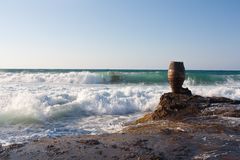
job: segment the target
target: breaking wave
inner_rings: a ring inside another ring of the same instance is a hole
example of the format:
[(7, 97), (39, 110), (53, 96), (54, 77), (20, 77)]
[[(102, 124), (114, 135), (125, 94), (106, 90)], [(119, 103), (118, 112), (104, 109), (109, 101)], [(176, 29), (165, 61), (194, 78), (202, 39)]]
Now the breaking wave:
[(17, 92), (16, 94), (8, 95), (8, 98), (4, 95), (0, 98), (6, 100), (1, 102), (0, 122), (5, 123), (3, 122), (19, 123), (21, 122), (30, 123), (42, 121), (42, 122), (46, 121), (57, 120), (64, 117), (79, 117), (97, 115), (125, 115), (138, 112), (144, 112), (149, 111), (154, 109), (158, 102), (159, 97), (163, 89), (157, 86), (155, 87), (134, 86), (120, 87), (80, 87), (71, 89), (66, 93), (60, 86), (56, 88), (48, 88), (48, 90), (37, 90), (37, 88), (32, 88), (27, 91), (21, 92)]
[[(159, 99), (162, 94), (170, 91), (167, 81), (167, 71), (87, 71), (37, 70), (12, 70), (8, 71), (4, 70), (0, 70), (0, 128), (1, 132), (0, 139), (0, 143), (4, 144), (24, 142), (29, 140), (47, 136), (75, 135), (84, 134), (96, 134), (116, 131), (122, 128), (123, 124), (127, 121), (135, 119), (149, 111), (153, 111), (159, 102)], [(240, 71), (187, 71), (184, 86), (189, 88), (195, 94), (206, 96), (222, 96), (240, 100)]]
[[(25, 71), (13, 72), (0, 71), (0, 83), (42, 83), (79, 84), (129, 84), (127, 83), (136, 84), (142, 83), (147, 84), (158, 84), (162, 85), (167, 84), (167, 71), (161, 70), (163, 71), (150, 71), (132, 70), (126, 71), (122, 70), (102, 71), (75, 71), (62, 72), (57, 70), (52, 72), (47, 71), (45, 72), (41, 70)], [(229, 83), (235, 83), (240, 84), (240, 71), (186, 71), (186, 83), (190, 85), (215, 85)]]

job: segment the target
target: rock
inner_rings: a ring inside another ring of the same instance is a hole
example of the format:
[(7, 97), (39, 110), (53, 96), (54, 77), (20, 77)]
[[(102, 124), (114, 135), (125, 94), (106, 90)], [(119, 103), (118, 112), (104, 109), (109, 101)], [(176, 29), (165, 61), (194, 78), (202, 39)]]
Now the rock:
[(15, 149), (23, 147), (25, 144), (12, 144), (7, 147), (10, 149)]
[[(164, 119), (172, 119), (177, 120), (182, 119), (186, 117), (190, 117), (199, 115), (203, 109), (204, 109), (211, 106), (211, 105), (215, 103), (218, 104), (224, 103), (229, 104), (240, 104), (240, 101), (238, 101), (223, 97), (204, 97), (197, 95), (191, 95), (191, 90), (189, 93), (187, 88), (185, 94), (170, 93), (166, 93), (161, 96), (159, 105), (158, 105), (156, 109), (153, 113), (147, 114), (143, 117), (137, 120), (136, 123), (141, 123), (149, 121)], [(233, 113), (237, 114), (236, 112)]]
[(90, 140), (83, 140), (79, 141), (80, 143), (88, 145), (98, 145), (101, 143), (97, 140), (93, 139), (88, 139)]
[(198, 114), (200, 110), (203, 106), (200, 104), (205, 100), (201, 98), (203, 97), (195, 96), (191, 96), (184, 94), (177, 94), (171, 93), (167, 93), (160, 97), (160, 102), (156, 110), (152, 113), (151, 118), (152, 116), (152, 120), (156, 120), (164, 118), (171, 118), (169, 117), (179, 118), (187, 115), (191, 115), (192, 116)]
[(240, 104), (240, 101), (238, 100), (233, 100), (228, 98), (222, 97), (206, 97), (209, 99), (209, 103), (223, 103), (236, 104)]
[(186, 94), (184, 95), (192, 96), (192, 94), (191, 90), (190, 90), (187, 88), (181, 88), (180, 91), (181, 94)]

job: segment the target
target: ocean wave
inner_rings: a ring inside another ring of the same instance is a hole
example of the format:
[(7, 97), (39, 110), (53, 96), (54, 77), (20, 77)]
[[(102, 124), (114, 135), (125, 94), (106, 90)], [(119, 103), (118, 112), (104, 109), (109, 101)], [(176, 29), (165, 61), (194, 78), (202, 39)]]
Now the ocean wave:
[(240, 87), (235, 85), (231, 86), (233, 85), (225, 84), (227, 85), (210, 86), (188, 86), (189, 89), (191, 89), (192, 93), (199, 95), (206, 96), (210, 96), (208, 97), (214, 96), (221, 97), (225, 97), (237, 100), (240, 100)]
[(97, 84), (106, 83), (110, 82), (111, 78), (107, 76), (103, 77), (103, 75), (95, 73), (87, 72), (79, 72), (59, 73), (28, 73), (24, 72), (16, 73), (6, 72), (8, 73), (2, 72), (0, 72), (0, 83), (57, 83), (76, 84)]
[[(140, 83), (141, 82), (158, 81), (157, 75), (161, 75), (161, 71), (147, 73), (139, 72), (113, 72), (62, 72), (58, 73), (42, 72), (0, 72), (0, 123), (40, 123), (66, 117), (84, 117), (95, 115), (125, 115), (140, 112), (144, 112), (152, 110), (156, 107), (160, 97), (163, 93), (171, 91), (167, 82), (150, 84)], [(206, 96), (221, 96), (236, 99), (240, 99), (240, 81), (238, 81), (238, 73), (234, 77), (232, 74), (223, 76), (222, 74), (217, 76), (211, 72), (206, 75), (220, 78), (218, 77), (224, 77), (224, 83), (220, 83), (216, 80), (214, 84), (208, 83), (208, 84), (196, 82), (194, 78), (188, 77), (184, 83), (184, 87), (188, 87), (195, 94)], [(196, 72), (195, 76), (200, 74), (200, 77), (204, 77), (204, 73), (200, 73)], [(161, 78), (166, 77), (164, 74)]]
[[(48, 136), (53, 137), (65, 135), (96, 134), (113, 132), (121, 129), (126, 121), (133, 120), (149, 111), (153, 111), (159, 103), (159, 99), (162, 94), (171, 91), (167, 81), (167, 71), (149, 71), (145, 72), (141, 71), (106, 71), (102, 72), (82, 71), (61, 72), (54, 71), (48, 72), (44, 71), (22, 71), (0, 71), (0, 130), (1, 128), (0, 143), (5, 145), (13, 143), (20, 143), (28, 141), (30, 139), (35, 139)], [(205, 96), (222, 96), (240, 100), (240, 73), (236, 72), (215, 72), (195, 71), (186, 73), (186, 79), (184, 83), (184, 87), (188, 87), (194, 94)]]
[(49, 83), (72, 84), (107, 84), (136, 83), (156, 84), (159, 83), (167, 83), (166, 74), (166, 73), (161, 74), (158, 72), (115, 72), (111, 71), (107, 72), (94, 72), (85, 71), (81, 72), (62, 72), (58, 73), (54, 72), (19, 72), (0, 72), (0, 83)]
[[(27, 142), (30, 139), (36, 139), (42, 137), (51, 136), (55, 137), (65, 135), (96, 134), (113, 132), (121, 129), (126, 121), (133, 120), (149, 111), (154, 111), (159, 102), (159, 99), (162, 94), (171, 91), (167, 84), (152, 85), (138, 84), (103, 84), (99, 85), (93, 84), (82, 84), (76, 85), (65, 83), (41, 83), (8, 83), (0, 85), (0, 130), (1, 128), (0, 143), (6, 144)], [(191, 85), (187, 80), (183, 87), (188, 87), (195, 94), (206, 96), (222, 96), (240, 100), (240, 86), (234, 81), (229, 81), (225, 84), (211, 85)]]
[[(89, 71), (69, 72), (27, 72), (21, 71), (23, 72), (0, 72), (0, 84), (13, 83), (37, 83), (72, 84), (127, 84), (129, 83), (134, 84), (138, 84), (142, 83), (147, 84), (155, 84), (166, 85), (168, 81), (167, 78), (167, 71), (137, 71), (133, 72), (123, 71), (116, 71), (94, 72)], [(240, 84), (240, 73), (237, 71), (233, 71), (229, 72), (225, 71), (186, 71), (186, 79), (185, 83), (189, 85), (214, 85), (230, 83), (235, 83)]]
[[(5, 88), (1, 87), (0, 98), (0, 123), (10, 123), (14, 124), (21, 123), (33, 123), (57, 120), (63, 118), (86, 117), (96, 115), (125, 115), (140, 112), (142, 113), (154, 110), (159, 102), (159, 99), (162, 94), (170, 91), (169, 86), (150, 85), (116, 85), (108, 86), (110, 85), (101, 86), (78, 86), (72, 87), (71, 85), (65, 86), (60, 85), (54, 86), (37, 87), (36, 84), (25, 88), (20, 87), (18, 91), (9, 91), (10, 86)], [(221, 96), (240, 100), (240, 87), (238, 86), (225, 85), (211, 86), (193, 86), (189, 85), (188, 88), (195, 94), (206, 96)]]
[(159, 97), (163, 90), (158, 87), (131, 86), (119, 87), (81, 87), (68, 90), (67, 93), (61, 93), (64, 92), (60, 86), (58, 89), (54, 88), (49, 88), (49, 90), (43, 90), (39, 92), (37, 88), (33, 89), (31, 87), (28, 91), (13, 93), (1, 104), (0, 123), (31, 123), (48, 121), (55, 120), (66, 117), (79, 117), (97, 115), (125, 115), (137, 112), (143, 112), (152, 110), (157, 105)]

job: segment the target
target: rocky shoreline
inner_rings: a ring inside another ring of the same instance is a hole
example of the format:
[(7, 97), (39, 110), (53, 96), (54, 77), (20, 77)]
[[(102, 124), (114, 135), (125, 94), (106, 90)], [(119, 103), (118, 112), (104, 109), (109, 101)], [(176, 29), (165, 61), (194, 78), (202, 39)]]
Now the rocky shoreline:
[(1, 147), (0, 152), (0, 159), (51, 159), (102, 159), (106, 160), (111, 159), (116, 160), (131, 159), (144, 160), (148, 159), (152, 160), (193, 159), (197, 160), (204, 159), (210, 159), (237, 160), (240, 156), (240, 105), (240, 101), (237, 101), (222, 97), (203, 97), (196, 95), (191, 95), (170, 93), (166, 93), (160, 98), (160, 102), (155, 111), (146, 115), (130, 125), (125, 127), (120, 133), (96, 135), (86, 135), (71, 137), (45, 138), (24, 144), (16, 144), (5, 147)]

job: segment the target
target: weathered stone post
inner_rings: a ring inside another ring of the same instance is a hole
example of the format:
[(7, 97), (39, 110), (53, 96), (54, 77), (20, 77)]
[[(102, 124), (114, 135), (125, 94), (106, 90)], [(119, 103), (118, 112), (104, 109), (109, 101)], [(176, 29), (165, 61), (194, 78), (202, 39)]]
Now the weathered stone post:
[(180, 93), (181, 91), (182, 86), (185, 79), (185, 68), (183, 62), (178, 62), (172, 61), (169, 66), (168, 73), (168, 81), (171, 87), (173, 93)]
[(182, 86), (185, 79), (185, 69), (184, 64), (185, 63), (181, 62), (172, 61), (169, 66), (168, 73), (168, 81), (171, 87), (173, 93), (187, 94), (191, 95), (191, 91), (187, 88), (183, 88)]

